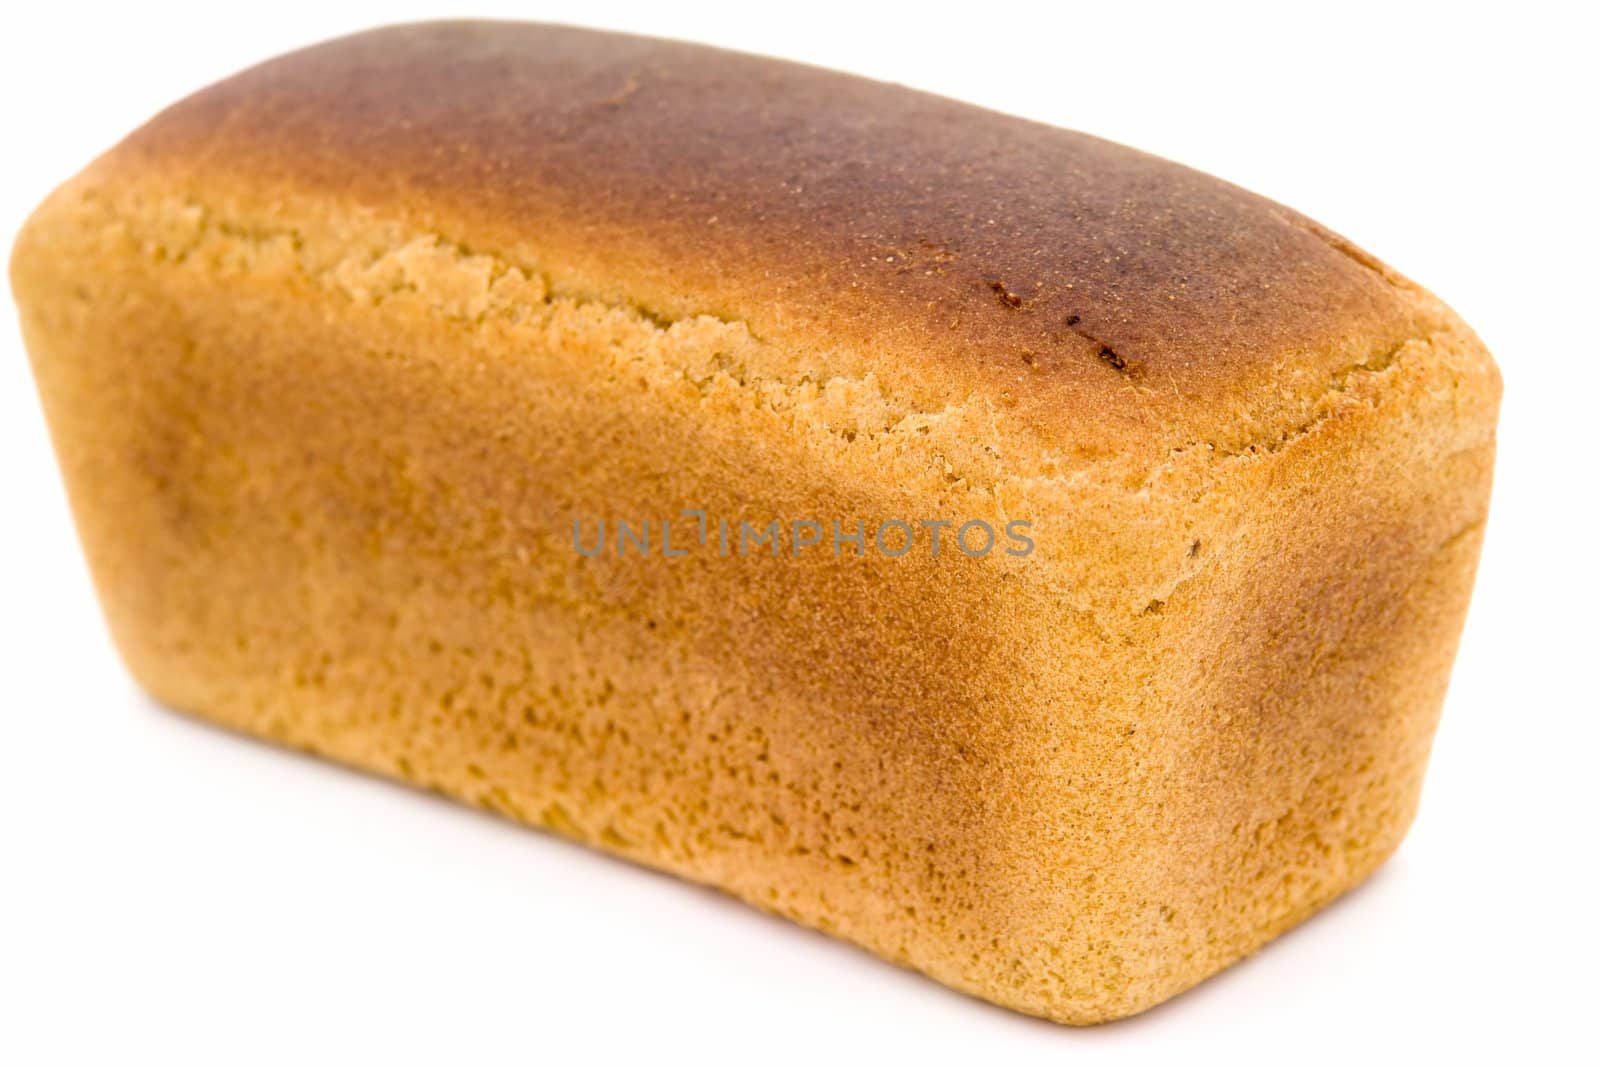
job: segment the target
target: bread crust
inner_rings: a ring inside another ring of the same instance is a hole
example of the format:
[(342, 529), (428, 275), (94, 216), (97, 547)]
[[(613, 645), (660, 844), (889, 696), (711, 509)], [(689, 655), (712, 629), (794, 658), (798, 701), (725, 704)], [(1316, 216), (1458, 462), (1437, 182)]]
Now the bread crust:
[[(448, 22), (375, 31), (273, 60), (171, 108), (55, 193), (23, 229), (11, 265), (24, 331), (87, 556), (118, 647), (141, 684), (174, 708), (441, 792), (732, 893), (999, 1004), (1073, 1024), (1146, 1009), (1242, 957), (1366, 877), (1398, 844), (1411, 818), (1468, 598), (1487, 507), (1500, 379), (1479, 340), (1439, 301), (1309, 220), (1217, 180), (1115, 145), (857, 78), (681, 44), (523, 24)], [(688, 507), (734, 521), (1029, 520), (1032, 555), (583, 556), (569, 541), (573, 521), (671, 519)]]
[(793, 350), (851, 351), (912, 400), (978, 393), (1061, 446), (1133, 445), (1215, 429), (1217, 413), (1278, 394), (1316, 395), (1327, 375), (1425, 333), (1439, 318), (1396, 273), (1293, 211), (1189, 168), (1089, 136), (841, 73), (689, 44), (523, 23), (463, 22), (393, 26), (279, 57), (183, 101), (135, 134), (116, 152), (117, 165), (177, 168), (215, 182), (230, 176), (256, 191), (315, 191), (410, 220), (424, 230), (473, 236), (472, 248), (547, 267), (556, 288), (632, 305), (669, 320), (709, 312)]

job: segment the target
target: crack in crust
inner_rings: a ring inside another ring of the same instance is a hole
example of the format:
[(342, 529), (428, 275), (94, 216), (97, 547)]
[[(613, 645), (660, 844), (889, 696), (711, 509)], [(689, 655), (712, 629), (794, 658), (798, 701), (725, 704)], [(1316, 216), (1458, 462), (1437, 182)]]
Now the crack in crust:
[[(664, 335), (711, 326), (739, 335), (750, 345), (769, 349), (774, 343), (756, 333), (749, 322), (703, 311), (678, 314), (561, 285), (549, 270), (475, 247), (444, 234), (372, 221), (379, 234), (354, 243), (360, 252), (310, 243), (304, 231), (291, 225), (255, 223), (228, 216), (191, 196), (123, 206), (97, 188), (84, 191), (84, 201), (110, 213), (106, 227), (131, 234), (151, 260), (180, 265), (206, 247), (246, 271), (291, 269), (317, 288), (376, 305), (402, 292), (420, 297), (438, 315), (472, 324), (493, 314), (528, 321), (561, 300), (630, 317)], [(885, 414), (870, 423), (824, 424), (820, 427), (847, 443), (900, 435), (926, 437), (931, 426), (942, 421), (959, 422), (976, 405), (998, 438), (1006, 411), (981, 392), (970, 391), (937, 407), (919, 407), (874, 373), (783, 376), (749, 369), (754, 360), (721, 353), (704, 373), (683, 365), (679, 375), (703, 394), (718, 380), (752, 392), (760, 403), (779, 408), (813, 391), (869, 389)], [(1177, 458), (1202, 447), (1217, 462), (1275, 453), (1312, 433), (1339, 413), (1329, 399), (1346, 391), (1353, 376), (1390, 370), (1410, 345), (1430, 345), (1439, 331), (1421, 333), (1333, 371), (1321, 392), (1302, 397), (1298, 406), (1315, 413), (1282, 426), (1265, 428), (1243, 443), (1223, 444), (1233, 426), (1258, 424), (1259, 414), (1247, 410), (1212, 437), (1189, 439), (1168, 449), (1166, 461), (1152, 466), (1139, 483), (1139, 492), (1151, 490)], [(1029, 451), (1013, 476), (999, 468), (965, 473), (948, 467), (948, 454), (935, 454), (951, 484), (985, 486), (998, 497), (998, 482), (1013, 477), (1034, 486), (1077, 482), (1089, 468), (1118, 462), (1115, 453), (1091, 458), (1087, 466), (1049, 472), (1049, 455)], [(1081, 316), (1071, 315), (1063, 325), (1097, 347), (1097, 359), (1135, 384), (1142, 371), (1083, 327)], [(990, 287), (1004, 305), (1025, 311), (1027, 303), (996, 279)]]

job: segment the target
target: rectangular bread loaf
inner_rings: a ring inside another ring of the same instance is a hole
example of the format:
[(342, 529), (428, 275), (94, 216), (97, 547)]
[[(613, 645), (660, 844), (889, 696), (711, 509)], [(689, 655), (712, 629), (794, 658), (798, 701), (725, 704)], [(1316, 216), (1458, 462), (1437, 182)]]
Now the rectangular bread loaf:
[(1411, 820), (1473, 577), (1488, 499), (1500, 379), (1481, 343), (1439, 300), (1311, 220), (1231, 185), (1128, 148), (897, 87), (697, 46), (526, 24), (439, 23), (378, 30), (275, 59), (178, 103), (55, 192), (23, 229), (11, 265), (26, 341), (89, 562), (117, 645), (138, 682), (170, 707), (440, 792), (736, 895), (996, 1003), (1071, 1024), (1142, 1011), (1239, 959), (1362, 880), (1395, 849)]

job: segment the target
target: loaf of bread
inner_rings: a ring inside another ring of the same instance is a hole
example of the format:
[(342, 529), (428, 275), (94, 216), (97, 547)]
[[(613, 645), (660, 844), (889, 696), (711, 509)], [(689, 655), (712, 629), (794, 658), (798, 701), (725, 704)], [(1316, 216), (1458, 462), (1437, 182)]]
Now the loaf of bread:
[(277, 58), (176, 104), (60, 188), (29, 220), (13, 252), (12, 279), (40, 392), (89, 562), (117, 645), (139, 683), (172, 708), (449, 795), (727, 892), (998, 1004), (1073, 1024), (1142, 1011), (1239, 959), (1361, 881), (1394, 850), (1411, 820), (1473, 577), (1488, 499), (1500, 379), (1481, 343), (1441, 302), (1348, 242), (1284, 207), (1179, 165), (1079, 134), (840, 74), (684, 44), (528, 24), (444, 23), (381, 29)]

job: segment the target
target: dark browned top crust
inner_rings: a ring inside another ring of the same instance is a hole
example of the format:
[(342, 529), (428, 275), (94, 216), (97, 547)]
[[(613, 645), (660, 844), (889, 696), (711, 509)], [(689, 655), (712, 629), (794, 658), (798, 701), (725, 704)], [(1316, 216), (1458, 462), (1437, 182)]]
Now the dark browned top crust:
[(1247, 411), (1297, 375), (1321, 381), (1427, 330), (1433, 304), (1374, 260), (1286, 208), (1194, 170), (1108, 142), (862, 78), (693, 45), (535, 24), (457, 21), (380, 29), (270, 60), (176, 105), (129, 139), (112, 157), (190, 174), (332, 194), (432, 225), (464, 245), (536, 243), (556, 283), (604, 290), (664, 319), (706, 313), (745, 322), (755, 334), (805, 349), (847, 348), (896, 365), (923, 358), (938, 388), (997, 396), (1036, 430), (1083, 419), (1170, 432), (1198, 402)]

